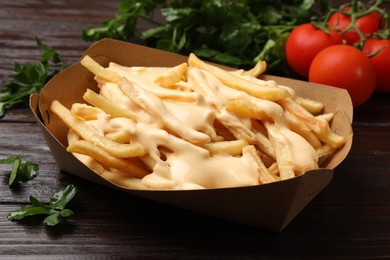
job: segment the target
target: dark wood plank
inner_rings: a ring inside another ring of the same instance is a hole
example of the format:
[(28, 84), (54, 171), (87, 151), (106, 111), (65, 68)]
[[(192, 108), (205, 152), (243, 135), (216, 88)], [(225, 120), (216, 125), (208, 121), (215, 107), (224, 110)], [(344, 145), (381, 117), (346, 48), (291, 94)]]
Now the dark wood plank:
[[(39, 162), (40, 170), (36, 179), (12, 189), (7, 187), (10, 165), (0, 165), (0, 259), (110, 259), (114, 258), (125, 259), (238, 259), (387, 259), (390, 255), (390, 181), (389, 177), (390, 161), (390, 96), (386, 94), (375, 94), (368, 103), (354, 112), (354, 140), (352, 149), (348, 157), (335, 171), (335, 176), (330, 185), (311, 202), (283, 232), (277, 233), (210, 217), (150, 201), (100, 186), (59, 171), (39, 129), (29, 109), (11, 109), (0, 122), (0, 159), (10, 155), (21, 155), (23, 159)], [(89, 45), (81, 39), (81, 30), (86, 27), (99, 25), (102, 20), (114, 14), (119, 1), (65, 0), (50, 1), (36, 0), (1, 0), (0, 5), (0, 86), (9, 78), (14, 62), (34, 62), (40, 55), (36, 48), (34, 39), (35, 35), (51, 45), (71, 63), (76, 61)], [(69, 206), (77, 213), (55, 229), (39, 225), (38, 220), (18, 223), (7, 220), (8, 213), (27, 203), (29, 194), (47, 202), (54, 189), (71, 183), (78, 187), (78, 193)]]
[(0, 2), (0, 22), (1, 26), (0, 35), (0, 82), (7, 80), (12, 71), (14, 62), (31, 62), (35, 63), (41, 54), (36, 46), (35, 37), (39, 38), (43, 41), (51, 46), (63, 56), (65, 57), (67, 62), (72, 63), (76, 61), (90, 44), (82, 40), (81, 35), (83, 28), (99, 26), (102, 21), (114, 15), (120, 1), (95, 1), (91, 0), (79, 1), (75, 0), (43, 1), (19, 1), (5, 0)]

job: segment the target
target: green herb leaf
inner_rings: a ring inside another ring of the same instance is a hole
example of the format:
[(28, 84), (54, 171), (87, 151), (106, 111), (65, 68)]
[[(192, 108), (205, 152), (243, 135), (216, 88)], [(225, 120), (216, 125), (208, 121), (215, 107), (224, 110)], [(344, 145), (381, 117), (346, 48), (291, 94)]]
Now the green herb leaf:
[(48, 215), (43, 219), (43, 224), (46, 224), (48, 226), (52, 226), (57, 225), (60, 221), (60, 217), (65, 218), (70, 216), (75, 213), (71, 210), (65, 208), (67, 204), (75, 195), (77, 190), (74, 185), (68, 185), (67, 187), (61, 188), (54, 192), (51, 199), (49, 204), (42, 203), (34, 197), (30, 196), (29, 198), (31, 205), (24, 206), (19, 209), (12, 212), (8, 215), (8, 219), (14, 221), (20, 220), (30, 216), (41, 215)]
[(37, 174), (39, 169), (39, 165), (35, 163), (26, 161), (21, 159), (20, 157), (14, 156), (10, 156), (5, 159), (0, 160), (0, 164), (12, 164), (13, 166), (10, 175), (8, 185), (11, 186), (19, 183), (26, 182), (35, 178)]
[(49, 213), (51, 208), (49, 205), (45, 205), (45, 204), (39, 201), (39, 200), (32, 196), (30, 196), (29, 199), (32, 206), (39, 208), (44, 208), (48, 210)]
[(64, 210), (68, 202), (74, 197), (76, 193), (76, 189), (75, 188), (73, 185), (69, 185), (69, 186), (60, 189), (54, 193), (50, 201), (50, 207), (53, 209), (60, 210)]
[(14, 161), (12, 169), (9, 180), (9, 186), (11, 186), (14, 182), (17, 176), (17, 172), (18, 173), (21, 162), (21, 158), (20, 160), (19, 158)]
[(136, 25), (139, 18), (151, 21), (151, 22), (155, 23), (152, 18), (152, 11), (164, 2), (160, 0), (122, 0), (119, 6), (116, 14), (113, 18), (103, 21), (101, 27), (91, 28), (87, 28), (82, 31), (82, 36), (84, 40), (89, 41), (94, 41), (99, 40), (103, 38), (111, 38), (123, 40), (129, 39), (137, 34)]
[(3, 85), (3, 89), (0, 93), (0, 118), (4, 116), (5, 112), (5, 109), (19, 105), (27, 105), (30, 95), (34, 93), (40, 93), (45, 84), (60, 71), (66, 67), (67, 65), (63, 58), (49, 46), (43, 43), (40, 39), (36, 38), (37, 46), (43, 53), (38, 63), (34, 64), (30, 63), (14, 63), (14, 71), (11, 80)]
[(26, 217), (30, 216), (46, 214), (50, 214), (50, 210), (44, 207), (38, 207), (31, 205), (26, 205), (28, 206), (24, 206), (19, 209), (12, 212), (8, 215), (8, 219), (11, 220), (20, 220), (25, 218)]
[(74, 212), (72, 210), (68, 209), (63, 209), (60, 213), (61, 217), (68, 217), (74, 214)]
[(53, 226), (58, 224), (59, 222), (59, 220), (60, 212), (57, 211), (52, 214), (48, 216), (43, 220), (43, 224), (46, 224), (48, 226)]

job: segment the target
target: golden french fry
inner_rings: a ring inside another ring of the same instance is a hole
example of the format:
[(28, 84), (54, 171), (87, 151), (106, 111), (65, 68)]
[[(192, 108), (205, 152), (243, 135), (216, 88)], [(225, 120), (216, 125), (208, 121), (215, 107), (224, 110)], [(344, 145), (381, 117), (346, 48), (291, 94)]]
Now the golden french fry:
[(217, 67), (207, 63), (201, 60), (192, 53), (189, 56), (188, 62), (190, 66), (193, 66), (207, 71), (212, 74), (220, 80), (226, 85), (234, 89), (238, 90), (243, 91), (255, 97), (274, 101), (283, 99), (289, 96), (289, 92), (285, 89), (277, 87), (269, 87), (266, 82), (262, 85), (251, 82)]
[(126, 143), (130, 143), (131, 139), (131, 133), (126, 129), (124, 129), (117, 132), (111, 132), (106, 134), (105, 136), (111, 140), (115, 142), (124, 144)]
[(282, 135), (278, 129), (274, 124), (266, 122), (264, 126), (268, 129), (269, 137), (274, 147), (276, 157), (276, 161), (278, 168), (279, 173), (281, 180), (289, 179), (295, 177), (295, 173), (293, 167), (291, 163), (291, 155), (289, 149), (278, 140), (278, 138)]
[(244, 75), (248, 75), (256, 78), (263, 74), (266, 71), (267, 67), (267, 63), (263, 60), (259, 60), (253, 68), (247, 71), (244, 71), (243, 73)]
[(253, 103), (245, 100), (231, 100), (227, 102), (227, 110), (236, 114), (246, 117), (260, 120), (265, 121), (274, 121), (267, 114)]
[[(132, 189), (146, 189), (147, 187), (141, 183), (141, 178), (129, 177), (128, 174), (116, 171), (116, 172), (111, 171), (104, 168), (102, 164), (101, 164), (91, 157), (85, 154), (73, 153), (74, 156), (86, 166), (93, 171), (108, 181), (125, 188)], [(79, 141), (80, 141), (80, 136), (70, 128), (67, 135), (68, 142), (70, 146), (71, 145)]]
[(186, 72), (188, 67), (187, 63), (183, 63), (179, 65), (174, 67), (155, 78), (154, 82), (158, 84), (163, 87), (170, 87), (175, 84), (179, 82), (184, 76)]
[(110, 182), (115, 184), (123, 188), (138, 190), (142, 190), (149, 189), (140, 181), (143, 179), (136, 177), (132, 177), (126, 176), (117, 172), (106, 170), (101, 174), (102, 177)]
[(279, 176), (279, 171), (278, 166), (276, 160), (275, 162), (271, 164), (268, 168), (268, 170), (270, 173), (271, 174), (275, 176)]
[(83, 154), (79, 153), (72, 153), (77, 159), (90, 169), (99, 175), (101, 175), (102, 176), (107, 170), (99, 163), (93, 158), (88, 155)]
[[(91, 157), (87, 155), (78, 153), (73, 153), (74, 156), (91, 170), (100, 175), (102, 175), (106, 170), (103, 166), (94, 159)], [(69, 146), (80, 141), (80, 136), (74, 131), (70, 128), (68, 131), (67, 137)]]
[(225, 141), (215, 142), (211, 142), (203, 145), (203, 147), (210, 151), (211, 154), (219, 154), (238, 155), (242, 154), (242, 148), (248, 145), (247, 141), (243, 139), (238, 139), (240, 140)]
[(227, 111), (223, 110), (222, 112), (217, 115), (216, 119), (227, 129), (228, 129), (231, 134), (237, 139), (245, 139), (249, 144), (253, 144), (256, 143), (256, 137), (255, 133), (241, 122), (237, 117), (233, 116)]
[(96, 120), (98, 117), (102, 112), (99, 108), (80, 103), (75, 103), (72, 105), (71, 112), (71, 113), (84, 121), (92, 120)]
[(137, 73), (148, 78), (149, 78), (149, 76), (154, 79), (156, 75), (165, 73), (171, 69), (173, 68), (169, 67), (152, 67), (138, 66), (134, 66), (130, 67), (121, 65), (114, 62), (110, 62), (108, 68), (113, 70), (116, 71), (121, 70), (125, 72), (136, 73)]
[(257, 165), (259, 172), (259, 180), (260, 184), (262, 184), (274, 182), (280, 179), (279, 177), (270, 173), (267, 167), (266, 167), (261, 159), (258, 154), (256, 148), (252, 145), (248, 145), (243, 148), (243, 155), (247, 154), (248, 155), (252, 157), (254, 161)]
[(145, 154), (145, 152), (142, 146), (138, 144), (120, 144), (113, 141), (103, 136), (99, 135), (81, 120), (73, 116), (69, 110), (58, 101), (54, 100), (52, 103), (50, 108), (52, 112), (53, 112), (62, 119), (62, 120), (68, 127), (73, 129), (76, 133), (84, 139), (90, 142), (103, 149), (110, 154), (119, 158), (125, 158), (141, 156)]
[(89, 56), (85, 55), (81, 60), (80, 63), (90, 71), (97, 76), (102, 78), (107, 81), (112, 82), (119, 82), (121, 78), (119, 75), (103, 67)]
[(324, 113), (326, 114), (322, 114), (315, 116), (320, 120), (324, 120), (328, 122), (328, 123), (333, 119), (334, 115), (334, 113)]
[(334, 152), (335, 150), (334, 148), (327, 144), (326, 144), (316, 149), (317, 156), (320, 158), (328, 155)]
[(97, 146), (96, 146), (89, 142), (84, 140), (80, 140), (68, 146), (67, 151), (73, 153), (77, 153), (87, 155), (93, 158), (97, 161), (102, 163), (102, 164), (116, 169), (122, 172), (130, 174), (129, 176), (141, 178), (145, 176), (148, 172), (144, 169), (137, 166), (127, 160), (118, 158), (108, 153), (104, 150)]
[(295, 101), (309, 112), (314, 115), (318, 114), (322, 112), (324, 107), (323, 103), (311, 99), (300, 97), (301, 96), (296, 96), (295, 99)]
[(320, 118), (314, 116), (301, 106), (290, 98), (286, 98), (286, 99), (278, 101), (285, 109), (287, 111), (292, 115), (306, 124), (317, 136), (321, 141), (326, 143), (333, 147), (333, 148), (337, 148), (341, 146), (346, 142), (345, 138), (332, 132), (327, 121)]
[(67, 135), (68, 145), (69, 145), (80, 140), (80, 136), (74, 131), (72, 131), (74, 130), (70, 128), (68, 131)]
[(285, 118), (287, 119), (287, 123), (290, 129), (295, 132), (299, 134), (307, 140), (315, 149), (320, 147), (321, 146), (321, 142), (317, 137), (311, 130), (307, 125), (297, 119), (288, 113), (285, 113)]
[(275, 151), (270, 140), (264, 135), (260, 132), (257, 132), (255, 133), (256, 137), (256, 142), (255, 144), (260, 150), (262, 152), (269, 157), (273, 159), (275, 159), (276, 158), (275, 153)]
[(105, 112), (105, 113), (110, 115), (113, 117), (124, 117), (129, 118), (135, 120), (136, 116), (131, 112), (122, 108), (116, 104), (112, 101), (96, 93), (89, 89), (87, 89), (87, 90), (83, 96), (84, 100), (91, 104), (92, 105), (99, 108)]
[[(270, 117), (259, 107), (255, 104), (251, 102), (244, 100), (232, 100), (227, 102), (227, 109), (232, 112), (241, 116), (247, 117), (260, 120), (263, 122), (272, 122), (275, 120)], [(260, 131), (255, 131), (255, 137), (256, 141), (251, 143), (259, 147), (262, 151), (272, 158), (275, 158), (275, 152), (273, 147), (271, 143), (267, 137)], [(254, 124), (255, 128), (259, 129), (260, 125), (253, 121), (252, 120), (252, 124)]]
[(259, 148), (262, 153), (264, 153), (263, 157), (269, 158), (266, 160), (269, 161), (270, 157), (274, 162), (275, 158), (275, 152), (272, 144), (267, 135), (267, 131), (263, 124), (258, 120), (253, 120), (251, 121), (256, 137), (256, 141), (255, 145)]

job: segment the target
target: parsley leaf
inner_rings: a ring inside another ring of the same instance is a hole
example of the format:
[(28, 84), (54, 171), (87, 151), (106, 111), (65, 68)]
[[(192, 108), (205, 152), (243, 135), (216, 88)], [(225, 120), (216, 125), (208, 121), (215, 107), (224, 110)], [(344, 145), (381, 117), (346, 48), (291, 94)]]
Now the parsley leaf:
[(0, 160), (0, 164), (13, 164), (13, 166), (10, 175), (8, 185), (11, 186), (14, 184), (16, 184), (29, 181), (36, 177), (37, 173), (39, 169), (39, 165), (35, 163), (26, 161), (21, 159), (20, 157), (14, 156), (9, 156), (8, 158)]
[(14, 71), (11, 80), (3, 85), (3, 88), (0, 93), (0, 118), (4, 116), (6, 107), (7, 108), (19, 105), (27, 105), (30, 95), (34, 93), (40, 93), (45, 84), (60, 71), (66, 67), (67, 65), (63, 58), (49, 46), (45, 44), (39, 39), (35, 38), (39, 49), (43, 51), (43, 53), (38, 63), (34, 64), (28, 63), (23, 64), (19, 63), (14, 63)]
[(74, 214), (72, 210), (65, 208), (68, 203), (75, 195), (77, 191), (76, 187), (73, 185), (68, 185), (67, 187), (63, 187), (54, 192), (52, 196), (49, 204), (42, 203), (34, 197), (30, 195), (29, 199), (31, 204), (24, 206), (19, 209), (12, 212), (8, 215), (8, 219), (14, 221), (20, 220), (30, 216), (41, 215), (49, 215), (43, 219), (43, 223), (48, 226), (52, 226), (57, 225), (60, 221), (60, 217), (65, 218), (70, 216)]
[(152, 23), (156, 23), (152, 17), (152, 11), (154, 10), (165, 1), (157, 0), (122, 0), (118, 8), (116, 15), (112, 19), (108, 19), (102, 22), (102, 26), (94, 28), (87, 28), (82, 31), (82, 36), (84, 40), (91, 41), (95, 41), (104, 38), (111, 38), (123, 40), (129, 39), (138, 33), (136, 27), (138, 18), (146, 20)]

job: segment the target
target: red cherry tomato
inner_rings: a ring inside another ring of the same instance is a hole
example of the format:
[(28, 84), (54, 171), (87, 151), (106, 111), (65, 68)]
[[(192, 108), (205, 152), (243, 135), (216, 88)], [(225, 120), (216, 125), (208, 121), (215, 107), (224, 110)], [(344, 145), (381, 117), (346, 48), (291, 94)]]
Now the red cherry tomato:
[[(367, 35), (376, 32), (381, 28), (383, 24), (383, 20), (380, 14), (376, 12), (373, 12), (356, 20), (355, 25), (364, 35)], [(335, 12), (329, 19), (327, 24), (329, 28), (342, 32), (344, 30), (350, 25), (351, 21), (351, 16), (344, 14), (340, 12)], [(356, 30), (351, 28), (347, 31), (341, 34), (342, 38), (346, 40), (347, 44), (352, 45), (360, 42), (360, 37)], [(344, 10), (348, 11), (351, 8), (347, 7)]]
[(286, 42), (286, 47), (285, 49), (287, 61), (293, 70), (300, 75), (306, 78), (308, 77), (310, 65), (315, 56), (323, 49), (329, 46), (337, 44), (341, 44), (342, 40), (341, 36), (335, 31), (331, 31), (329, 34), (317, 28), (310, 23), (306, 23), (308, 24), (303, 24), (295, 28), (290, 34)]
[(384, 39), (368, 38), (365, 43), (362, 52), (369, 56), (375, 68), (377, 76), (377, 80), (376, 91), (381, 92), (390, 92), (390, 39)]
[(346, 89), (351, 97), (353, 105), (356, 108), (366, 102), (372, 94), (375, 88), (376, 82), (376, 74), (375, 69), (372, 63), (363, 52), (349, 45), (334, 45), (322, 50), (314, 59), (311, 65), (309, 75), (309, 81)]

